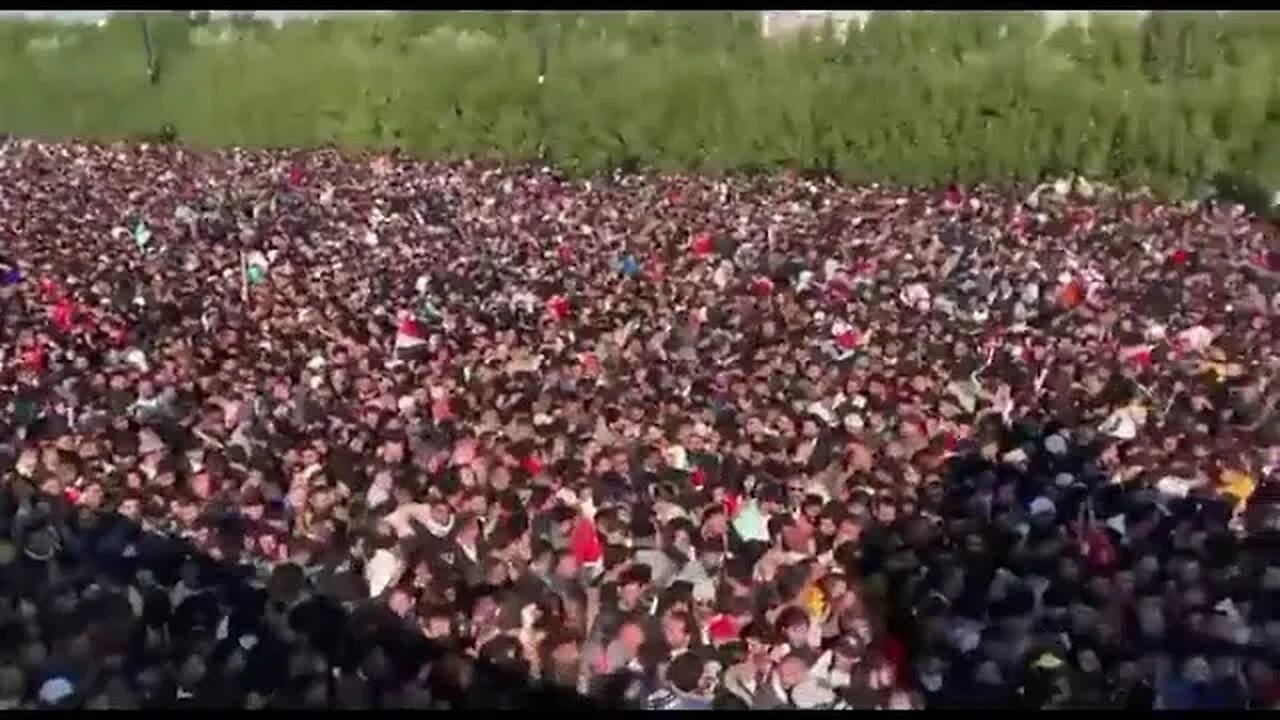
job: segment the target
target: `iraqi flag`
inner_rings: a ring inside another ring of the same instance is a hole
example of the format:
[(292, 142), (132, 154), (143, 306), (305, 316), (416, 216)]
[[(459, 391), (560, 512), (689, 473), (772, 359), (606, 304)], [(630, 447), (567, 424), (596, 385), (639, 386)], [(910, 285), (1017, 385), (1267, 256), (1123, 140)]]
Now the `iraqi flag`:
[(417, 320), (410, 316), (404, 316), (399, 324), (395, 340), (394, 352), (396, 359), (401, 361), (418, 360), (425, 358), (428, 350), (428, 344), (421, 327)]

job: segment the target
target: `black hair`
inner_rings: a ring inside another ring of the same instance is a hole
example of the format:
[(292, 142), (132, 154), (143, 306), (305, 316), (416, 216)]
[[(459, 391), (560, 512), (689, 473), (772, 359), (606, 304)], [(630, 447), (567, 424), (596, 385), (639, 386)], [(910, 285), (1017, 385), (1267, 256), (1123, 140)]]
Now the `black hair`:
[(702, 659), (693, 653), (685, 653), (671, 661), (667, 671), (667, 680), (674, 687), (683, 692), (695, 692), (701, 683), (705, 667)]

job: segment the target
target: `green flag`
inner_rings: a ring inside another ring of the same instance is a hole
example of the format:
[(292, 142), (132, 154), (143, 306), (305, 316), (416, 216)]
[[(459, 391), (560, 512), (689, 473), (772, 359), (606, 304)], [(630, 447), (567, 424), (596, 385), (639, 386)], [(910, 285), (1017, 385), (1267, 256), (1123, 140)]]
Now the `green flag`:
[(419, 309), (417, 316), (420, 321), (427, 322), (434, 322), (442, 319), (442, 314), (431, 300), (426, 300)]
[(149, 244), (151, 237), (151, 232), (144, 221), (139, 221), (135, 227), (134, 232), (134, 236), (135, 242), (139, 250), (145, 250)]
[(269, 260), (259, 251), (255, 251), (248, 254), (246, 258), (245, 269), (246, 278), (250, 284), (258, 285), (265, 281), (269, 264)]

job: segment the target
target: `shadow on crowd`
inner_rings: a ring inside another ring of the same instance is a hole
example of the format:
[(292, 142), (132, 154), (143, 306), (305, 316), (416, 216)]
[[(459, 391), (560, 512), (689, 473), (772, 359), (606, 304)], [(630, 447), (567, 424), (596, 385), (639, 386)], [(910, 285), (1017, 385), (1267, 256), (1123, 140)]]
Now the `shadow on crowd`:
[[(1176, 496), (1156, 488), (1113, 483), (1098, 462), (1097, 440), (1062, 427), (1025, 425), (1008, 429), (985, 448), (966, 442), (956, 449), (942, 483), (930, 486), (915, 513), (868, 526), (854, 571), (878, 607), (889, 608), (882, 625), (910, 655), (903, 674), (927, 707), (1245, 707), (1276, 689), (1269, 681), (1280, 599), (1275, 532), (1240, 527), (1233, 506), (1212, 490)], [(7, 707), (166, 708), (230, 708), (590, 709), (604, 706), (575, 692), (539, 684), (501, 658), (472, 658), (403, 620), (380, 598), (371, 598), (358, 567), (310, 570), (291, 563), (267, 568), (216, 560), (196, 551), (188, 541), (144, 530), (120, 513), (94, 513), (68, 497), (44, 496), (17, 479), (0, 491), (0, 699)], [(1275, 501), (1262, 496), (1244, 518), (1263, 525)]]
[(381, 598), (370, 598), (362, 577), (355, 572), (317, 573), (289, 563), (272, 569), (212, 559), (184, 539), (147, 530), (117, 512), (100, 513), (76, 506), (71, 498), (41, 495), (24, 482), (5, 481), (0, 498), (0, 707), (119, 709), (177, 708), (322, 709), (598, 709), (603, 706), (573, 691), (531, 681), (528, 675), (494, 660), (470, 657), (445, 643), (427, 639), (421, 630), (392, 612)]

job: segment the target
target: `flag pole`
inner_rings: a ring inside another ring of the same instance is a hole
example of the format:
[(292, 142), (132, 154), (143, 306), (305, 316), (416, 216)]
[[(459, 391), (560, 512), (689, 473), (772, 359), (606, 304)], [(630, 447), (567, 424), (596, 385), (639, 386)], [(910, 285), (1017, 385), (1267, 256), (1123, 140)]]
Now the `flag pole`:
[(149, 25), (145, 15), (139, 14), (138, 17), (142, 35), (146, 66), (146, 70), (149, 82), (153, 85), (157, 84), (159, 77), (159, 70), (153, 46)]
[(249, 300), (248, 269), (247, 258), (243, 250), (239, 250), (240, 257), (241, 283), (241, 294), (243, 303), (248, 304)]

